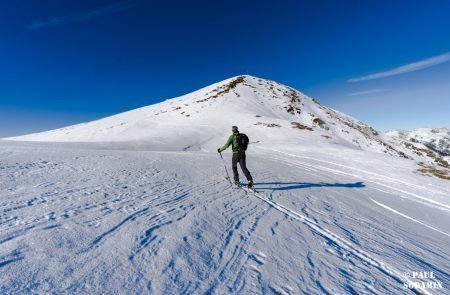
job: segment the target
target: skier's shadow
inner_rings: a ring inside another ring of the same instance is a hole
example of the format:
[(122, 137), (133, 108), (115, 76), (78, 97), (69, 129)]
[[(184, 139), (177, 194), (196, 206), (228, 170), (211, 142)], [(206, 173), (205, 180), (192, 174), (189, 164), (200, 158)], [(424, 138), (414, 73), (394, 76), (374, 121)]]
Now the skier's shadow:
[[(255, 183), (255, 189), (260, 190), (285, 190), (300, 189), (316, 187), (334, 187), (357, 188), (362, 188), (366, 186), (363, 182), (347, 183), (316, 183), (296, 182), (268, 182), (264, 183)], [(276, 185), (272, 187), (261, 187), (261, 185)]]

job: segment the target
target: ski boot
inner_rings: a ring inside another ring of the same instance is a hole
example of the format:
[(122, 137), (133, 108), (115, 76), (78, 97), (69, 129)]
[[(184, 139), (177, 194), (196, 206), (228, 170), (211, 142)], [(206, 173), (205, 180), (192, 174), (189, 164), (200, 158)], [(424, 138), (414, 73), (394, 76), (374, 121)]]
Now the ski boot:
[(236, 181), (232, 184), (232, 188), (235, 189), (236, 189), (240, 187), (240, 185), (239, 181)]

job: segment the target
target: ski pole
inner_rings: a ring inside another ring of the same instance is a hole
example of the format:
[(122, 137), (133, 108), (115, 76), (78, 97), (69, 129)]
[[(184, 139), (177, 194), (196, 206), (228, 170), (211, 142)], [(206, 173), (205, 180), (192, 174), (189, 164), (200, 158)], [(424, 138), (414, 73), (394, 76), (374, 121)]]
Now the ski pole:
[(229, 176), (229, 175), (225, 162), (221, 153), (220, 151), (219, 154), (223, 162), (224, 167), (229, 181), (231, 182), (231, 180)]

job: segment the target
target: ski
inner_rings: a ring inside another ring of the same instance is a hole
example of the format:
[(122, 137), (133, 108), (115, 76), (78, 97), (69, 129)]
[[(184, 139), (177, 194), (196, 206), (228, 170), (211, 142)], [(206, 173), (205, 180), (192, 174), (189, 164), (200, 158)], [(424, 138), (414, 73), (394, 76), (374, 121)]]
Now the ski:
[(258, 191), (252, 187), (253, 188), (249, 188), (242, 185), (235, 185), (229, 178), (222, 176), (222, 179), (229, 182), (233, 190), (234, 189), (241, 189), (247, 193), (251, 193), (258, 196), (263, 199), (268, 200), (269, 200), (269, 198), (259, 191)]
[(245, 191), (251, 193), (255, 193), (253, 194), (260, 193), (253, 188), (250, 188), (242, 186), (239, 187), (241, 188)]
[(240, 183), (239, 185), (234, 184), (229, 178), (222, 176), (222, 180), (223, 179), (228, 182), (230, 183), (232, 189), (237, 189), (241, 188), (241, 187)]
[(271, 199), (266, 196), (266, 195), (259, 191), (253, 188), (249, 188), (241, 186), (240, 188), (244, 190), (246, 193), (250, 193), (254, 195), (260, 199), (266, 201), (270, 201)]
[(222, 180), (223, 179), (228, 182), (229, 182), (232, 188), (235, 189), (242, 189), (247, 190), (251, 191), (249, 190), (255, 191), (254, 189), (250, 189), (241, 184), (239, 184), (237, 185), (232, 182), (229, 178), (222, 176)]
[(270, 200), (266, 195), (259, 191), (258, 191), (252, 187), (253, 188), (249, 188), (242, 185), (235, 186), (229, 178), (222, 176), (222, 180), (223, 179), (226, 181), (228, 181), (233, 189), (241, 189), (247, 193), (250, 193), (254, 195), (262, 200), (266, 201), (270, 201)]

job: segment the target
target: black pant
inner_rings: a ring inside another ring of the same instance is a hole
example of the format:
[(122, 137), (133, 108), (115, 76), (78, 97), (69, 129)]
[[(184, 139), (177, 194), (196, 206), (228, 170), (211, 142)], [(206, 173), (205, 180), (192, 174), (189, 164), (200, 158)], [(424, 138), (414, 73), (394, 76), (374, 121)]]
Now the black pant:
[(235, 182), (239, 182), (239, 177), (237, 167), (237, 163), (239, 163), (242, 170), (248, 181), (253, 181), (250, 173), (246, 166), (246, 157), (245, 152), (240, 152), (242, 153), (233, 153), (232, 160), (232, 167), (234, 179)]

